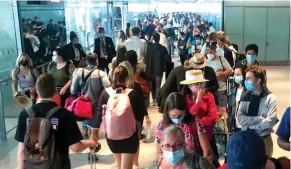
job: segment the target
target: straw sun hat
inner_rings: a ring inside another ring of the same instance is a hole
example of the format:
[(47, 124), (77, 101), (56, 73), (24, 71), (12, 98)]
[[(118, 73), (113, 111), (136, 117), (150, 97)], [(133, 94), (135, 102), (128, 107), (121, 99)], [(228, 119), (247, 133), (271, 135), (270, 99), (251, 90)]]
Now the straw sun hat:
[(203, 68), (207, 65), (207, 61), (206, 57), (202, 54), (198, 53), (196, 53), (190, 58), (189, 62), (189, 66), (193, 68)]
[(210, 81), (208, 80), (203, 78), (203, 74), (201, 70), (188, 70), (186, 73), (185, 78), (186, 76), (186, 80), (181, 81), (180, 84), (186, 85), (198, 83), (203, 82)]

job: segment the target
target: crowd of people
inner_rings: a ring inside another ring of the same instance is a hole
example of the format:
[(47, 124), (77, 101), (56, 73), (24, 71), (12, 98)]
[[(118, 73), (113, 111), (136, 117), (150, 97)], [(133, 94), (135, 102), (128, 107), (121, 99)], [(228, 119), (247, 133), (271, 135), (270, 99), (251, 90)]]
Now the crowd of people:
[(67, 42), (66, 27), (64, 18), (62, 21), (58, 21), (58, 24), (54, 23), (53, 19), (50, 19), (46, 27), (45, 26), (43, 21), (40, 21), (38, 16), (35, 16), (33, 19), (29, 18), (25, 19), (24, 17), (22, 20), (22, 30), (23, 34), (24, 52), (28, 54), (33, 60), (35, 65), (36, 64), (40, 64), (43, 62), (49, 61), (49, 59), (52, 55), (53, 51), (55, 51), (58, 46), (62, 46), (66, 44)]
[[(35, 104), (21, 111), (15, 138), (19, 142), (18, 153), (18, 169), (35, 168), (44, 168), (67, 169), (71, 168), (69, 157), (69, 149), (75, 152), (81, 152), (89, 147), (93, 153), (100, 149), (99, 138), (99, 131), (103, 123), (106, 141), (114, 157), (118, 169), (125, 169), (138, 168), (140, 147), (139, 140), (143, 138), (142, 132), (144, 122), (149, 127), (151, 123), (147, 107), (152, 106), (164, 115), (156, 127), (155, 137), (156, 147), (156, 157), (149, 165), (149, 169), (187, 168), (202, 169), (226, 168), (231, 169), (284, 169), (290, 167), (290, 161), (283, 157), (278, 159), (272, 158), (273, 152), (273, 142), (271, 136), (275, 124), (279, 121), (277, 117), (277, 102), (276, 95), (268, 90), (266, 71), (258, 62), (259, 50), (256, 44), (248, 44), (243, 53), (239, 53), (237, 45), (233, 44), (225, 32), (211, 29), (211, 23), (207, 23), (199, 16), (194, 16), (194, 20), (190, 21), (186, 30), (179, 33), (178, 46), (173, 43), (176, 39), (173, 27), (173, 19), (169, 18), (162, 24), (156, 25), (152, 18), (148, 18), (146, 25), (129, 26), (125, 31), (120, 30), (116, 48), (113, 39), (107, 36), (104, 27), (98, 27), (99, 37), (95, 39), (95, 45), (94, 52), (86, 54), (78, 42), (78, 35), (74, 32), (69, 33), (71, 42), (63, 47), (54, 49), (52, 59), (46, 72), (39, 72), (33, 68), (33, 62), (29, 54), (22, 53), (16, 60), (16, 69), (12, 71), (14, 97), (26, 96), (32, 99)], [(282, 149), (290, 151), (290, 107), (285, 112), (277, 131), (278, 139), (278, 144)], [(221, 166), (219, 162), (219, 149), (216, 145), (221, 142), (226, 145), (225, 163)], [(175, 55), (176, 48), (182, 64), (174, 68), (172, 60)], [(165, 85), (161, 85), (164, 71), (166, 75)], [(74, 112), (70, 112), (70, 104), (73, 99)], [(82, 131), (78, 128), (77, 121), (82, 121)], [(93, 157), (89, 154), (88, 159), (98, 160), (97, 154)], [(60, 96), (59, 102), (55, 99)], [(46, 122), (46, 118), (52, 119)]]

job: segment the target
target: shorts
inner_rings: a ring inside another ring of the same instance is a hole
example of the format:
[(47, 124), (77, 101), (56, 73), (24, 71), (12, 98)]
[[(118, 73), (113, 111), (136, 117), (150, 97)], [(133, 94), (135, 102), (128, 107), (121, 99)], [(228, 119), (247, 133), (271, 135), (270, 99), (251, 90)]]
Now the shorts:
[(97, 112), (98, 108), (94, 108), (93, 106), (93, 114), (92, 118), (87, 120), (87, 124), (88, 128), (93, 129), (99, 129), (100, 127), (98, 124), (98, 117)]
[(227, 106), (228, 98), (226, 90), (222, 90), (224, 91), (218, 91), (214, 93), (215, 99), (217, 101), (216, 105), (217, 103), (218, 107), (225, 107)]

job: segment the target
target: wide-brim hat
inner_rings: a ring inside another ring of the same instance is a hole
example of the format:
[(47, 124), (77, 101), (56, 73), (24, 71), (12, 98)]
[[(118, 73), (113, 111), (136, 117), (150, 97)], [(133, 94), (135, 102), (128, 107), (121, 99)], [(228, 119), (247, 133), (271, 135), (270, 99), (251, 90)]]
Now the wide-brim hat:
[(185, 77), (187, 78), (179, 83), (185, 85), (186, 85), (198, 83), (209, 81), (209, 80), (203, 78), (203, 74), (201, 70), (188, 70), (186, 73)]
[(207, 64), (207, 58), (202, 54), (200, 53), (196, 53), (190, 58), (189, 62), (189, 66), (193, 68), (204, 68)]
[(32, 106), (33, 104), (32, 100), (28, 97), (26, 96), (16, 96), (14, 99), (15, 104), (21, 108), (24, 108)]

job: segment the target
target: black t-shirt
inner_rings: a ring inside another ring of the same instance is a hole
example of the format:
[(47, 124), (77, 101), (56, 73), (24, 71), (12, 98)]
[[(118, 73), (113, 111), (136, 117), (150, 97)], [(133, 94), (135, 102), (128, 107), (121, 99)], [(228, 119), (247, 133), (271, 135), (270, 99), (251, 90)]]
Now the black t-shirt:
[[(69, 152), (69, 146), (74, 144), (77, 143), (83, 139), (83, 138), (77, 124), (72, 112), (70, 112), (63, 108), (62, 108), (51, 117), (56, 121), (58, 121), (58, 126), (56, 131), (55, 132), (56, 149), (59, 153), (62, 159), (62, 165), (61, 165), (63, 169), (69, 169), (70, 167)], [(28, 116), (25, 110), (22, 110), (19, 116), (17, 130), (16, 132), (15, 139), (20, 142), (24, 142), (24, 140), (26, 129), (26, 120)], [(40, 103), (36, 104), (32, 106), (33, 109), (36, 114), (36, 117), (45, 117), (48, 111), (54, 107), (58, 106), (57, 105), (56, 103), (49, 101), (43, 101)]]

